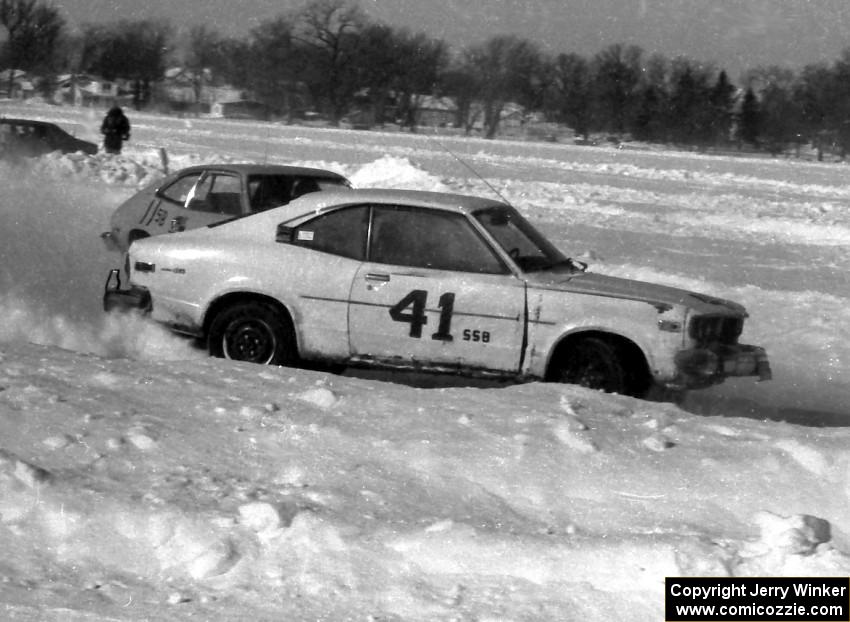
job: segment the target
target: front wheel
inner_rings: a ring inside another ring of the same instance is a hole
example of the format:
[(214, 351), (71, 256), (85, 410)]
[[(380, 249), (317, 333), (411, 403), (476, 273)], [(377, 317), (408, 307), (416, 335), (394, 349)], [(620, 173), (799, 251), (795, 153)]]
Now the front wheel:
[(612, 393), (629, 394), (629, 383), (627, 371), (617, 349), (606, 341), (596, 337), (586, 337), (572, 344), (564, 351), (559, 354), (559, 358), (554, 363), (548, 379), (552, 381), (579, 385), (588, 388)]
[(256, 302), (243, 302), (226, 308), (217, 314), (210, 326), (208, 341), (209, 352), (212, 356), (267, 365), (293, 365), (298, 361), (293, 328), (288, 318), (268, 305)]

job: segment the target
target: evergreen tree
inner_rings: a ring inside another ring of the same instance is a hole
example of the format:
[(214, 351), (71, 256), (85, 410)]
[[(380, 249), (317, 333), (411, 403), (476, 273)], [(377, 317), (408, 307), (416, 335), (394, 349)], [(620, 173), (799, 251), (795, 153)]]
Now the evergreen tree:
[(597, 120), (601, 128), (618, 133), (623, 133), (629, 125), (630, 119), (634, 112), (634, 95), (639, 85), (642, 72), (641, 59), (643, 53), (640, 47), (615, 44), (598, 53), (594, 58), (593, 80), (595, 109), (597, 113)]
[(740, 141), (754, 146), (758, 145), (760, 130), (760, 111), (758, 101), (752, 87), (748, 87), (745, 93), (738, 118), (738, 129), (737, 134)]
[(678, 59), (674, 64), (671, 80), (670, 109), (670, 122), (673, 138), (676, 142), (704, 146), (711, 142), (713, 127), (713, 113), (711, 105), (711, 89), (708, 71), (687, 59)]
[(710, 102), (712, 110), (712, 126), (711, 130), (712, 138), (715, 143), (726, 143), (730, 138), (733, 120), (736, 88), (729, 81), (725, 71), (721, 71), (710, 94)]

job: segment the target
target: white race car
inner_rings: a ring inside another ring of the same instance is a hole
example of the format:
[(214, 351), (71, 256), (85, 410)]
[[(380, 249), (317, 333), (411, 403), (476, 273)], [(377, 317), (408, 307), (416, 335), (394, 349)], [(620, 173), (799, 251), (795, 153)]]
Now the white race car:
[(770, 377), (770, 367), (763, 348), (738, 343), (747, 313), (736, 303), (669, 287), (587, 272), (586, 265), (566, 257), (509, 205), (485, 198), (403, 190), (350, 190), (310, 194), (281, 207), (210, 227), (137, 241), (129, 248), (130, 288), (121, 290), (119, 270), (112, 270), (104, 296), (105, 309), (139, 309), (177, 331), (203, 340), (212, 355), (264, 364), (293, 365), (306, 361), (567, 382), (642, 397), (655, 385), (680, 390), (706, 387), (732, 376)]

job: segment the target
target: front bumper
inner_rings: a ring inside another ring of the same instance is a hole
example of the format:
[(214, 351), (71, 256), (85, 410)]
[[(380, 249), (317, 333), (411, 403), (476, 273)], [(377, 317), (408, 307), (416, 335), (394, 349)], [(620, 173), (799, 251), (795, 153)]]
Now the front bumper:
[(150, 294), (147, 289), (133, 285), (128, 289), (121, 289), (120, 269), (111, 269), (105, 284), (103, 298), (103, 307), (106, 312), (116, 311), (135, 311), (143, 313), (151, 312), (152, 306)]
[(680, 351), (675, 358), (678, 375), (673, 385), (677, 388), (685, 389), (702, 388), (723, 382), (728, 377), (758, 377), (760, 382), (772, 379), (772, 373), (765, 348), (751, 345), (738, 344), (736, 345), (722, 345), (710, 348), (697, 348)]

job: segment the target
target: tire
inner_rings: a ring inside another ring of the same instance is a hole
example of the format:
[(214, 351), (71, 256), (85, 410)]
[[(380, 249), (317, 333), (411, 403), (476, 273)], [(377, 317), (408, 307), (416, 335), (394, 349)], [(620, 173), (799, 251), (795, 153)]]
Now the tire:
[(604, 340), (596, 337), (585, 337), (571, 344), (560, 354), (549, 377), (551, 381), (578, 385), (588, 388), (612, 393), (631, 394), (629, 376), (617, 348)]
[(288, 317), (266, 304), (258, 302), (242, 302), (222, 309), (211, 322), (208, 338), (208, 349), (211, 355), (216, 357), (269, 365), (295, 365), (298, 360), (294, 331)]

